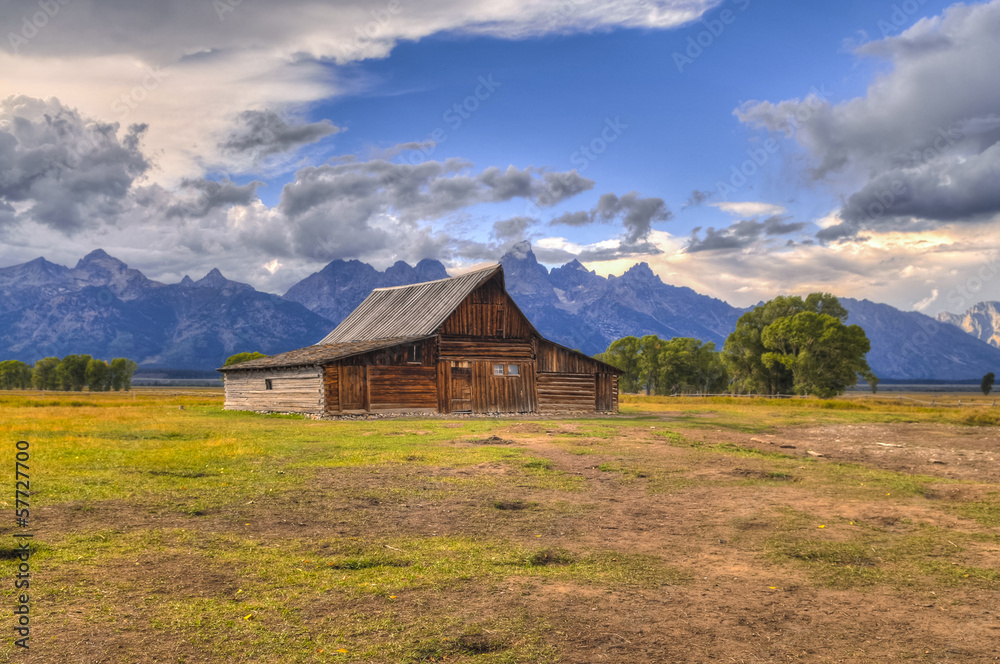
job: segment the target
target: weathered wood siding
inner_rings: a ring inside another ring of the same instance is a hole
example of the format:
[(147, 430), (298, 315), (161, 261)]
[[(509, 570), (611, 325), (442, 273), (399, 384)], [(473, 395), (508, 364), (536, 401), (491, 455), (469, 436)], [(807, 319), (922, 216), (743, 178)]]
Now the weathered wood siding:
[(438, 406), (436, 374), (436, 367), (410, 366), (373, 366), (369, 370), (370, 411), (375, 412), (390, 410), (410, 411), (423, 409), (436, 410)]
[(596, 385), (595, 374), (589, 373), (539, 373), (537, 378), (538, 390), (538, 412), (575, 411), (594, 411), (596, 400)]
[[(520, 363), (498, 360), (471, 362), (472, 376), (472, 408), (474, 413), (523, 413), (534, 412), (537, 406), (535, 374), (533, 364), (529, 362)], [(509, 364), (518, 364), (520, 374), (516, 376), (506, 375), (506, 370)], [(505, 376), (494, 375), (493, 370), (495, 364), (502, 364), (505, 369)]]
[(339, 384), (340, 412), (354, 412), (367, 411), (369, 402), (368, 395), (368, 366), (340, 366)]
[(533, 332), (529, 322), (516, 306), (501, 284), (500, 277), (496, 276), (471, 293), (465, 299), (437, 331), (443, 335), (458, 335), (499, 338), (529, 338)]
[[(436, 360), (437, 340), (433, 337), (415, 343), (398, 345), (342, 359), (338, 361), (341, 365), (366, 366), (411, 366), (415, 364), (422, 366), (434, 366)], [(420, 359), (417, 363), (410, 362), (413, 346), (418, 346)]]
[(596, 374), (596, 400), (595, 407), (598, 412), (616, 412), (615, 401), (615, 380), (617, 376), (613, 374)]
[(588, 373), (593, 374), (610, 372), (605, 364), (578, 352), (567, 349), (545, 339), (538, 339), (536, 349), (537, 367), (538, 373)]
[(439, 351), (439, 357), (443, 360), (493, 360), (531, 361), (534, 356), (533, 344), (528, 340), (506, 340), (480, 339), (468, 337), (444, 337), (440, 338)]
[(341, 409), (340, 404), (339, 377), (339, 364), (332, 366), (328, 366), (323, 368), (323, 378), (325, 398), (325, 411), (328, 413), (339, 413)]
[[(317, 366), (303, 368), (279, 368), (263, 370), (235, 371), (227, 372), (225, 383), (225, 410), (246, 410), (316, 414), (323, 413), (324, 388), (322, 371)], [(266, 380), (271, 381), (271, 389), (266, 389)]]

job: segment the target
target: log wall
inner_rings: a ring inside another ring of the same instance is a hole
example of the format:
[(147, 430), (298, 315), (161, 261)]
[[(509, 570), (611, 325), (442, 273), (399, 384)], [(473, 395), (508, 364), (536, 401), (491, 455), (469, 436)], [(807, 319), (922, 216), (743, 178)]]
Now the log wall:
[[(245, 410), (318, 414), (323, 412), (324, 388), (321, 370), (317, 366), (303, 368), (280, 368), (261, 370), (235, 371), (227, 372), (225, 383), (225, 410)], [(266, 380), (270, 380), (272, 389), (266, 389)]]
[(538, 388), (538, 409), (541, 413), (563, 411), (594, 411), (596, 400), (596, 384), (595, 375), (590, 373), (543, 373), (539, 372), (537, 380)]

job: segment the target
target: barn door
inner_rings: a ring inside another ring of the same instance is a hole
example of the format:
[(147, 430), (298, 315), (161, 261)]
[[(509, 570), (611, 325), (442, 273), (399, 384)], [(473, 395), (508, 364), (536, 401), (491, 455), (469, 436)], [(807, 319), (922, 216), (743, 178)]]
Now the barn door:
[(612, 394), (613, 396), (612, 379), (612, 375), (608, 374), (595, 374), (595, 409), (600, 412), (608, 412), (613, 411)]
[(469, 364), (465, 362), (457, 362), (452, 365), (450, 373), (450, 412), (472, 412), (472, 371), (471, 367), (465, 366), (454, 366), (461, 364)]
[(366, 366), (341, 366), (340, 371), (340, 402), (342, 411), (366, 410), (365, 396), (366, 392)]

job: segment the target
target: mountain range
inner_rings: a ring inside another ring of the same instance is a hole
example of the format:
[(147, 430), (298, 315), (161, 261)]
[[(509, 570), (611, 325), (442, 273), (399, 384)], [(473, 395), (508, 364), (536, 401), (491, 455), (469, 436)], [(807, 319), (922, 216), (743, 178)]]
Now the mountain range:
[[(0, 269), (0, 359), (19, 359), (30, 363), (44, 356), (85, 353), (104, 358), (123, 356), (135, 359), (145, 368), (210, 369), (219, 366), (233, 353), (254, 349), (270, 355), (315, 343), (345, 318), (373, 288), (403, 285), (448, 277), (442, 263), (426, 259), (413, 266), (399, 262), (382, 272), (363, 262), (337, 260), (291, 287), (283, 296), (259, 292), (248, 285), (228, 280), (216, 269), (197, 281), (187, 277), (177, 284), (156, 283), (99, 248), (81, 259), (73, 269), (41, 259)], [(626, 335), (691, 336), (721, 346), (744, 310), (686, 288), (666, 284), (641, 262), (619, 276), (601, 277), (575, 260), (550, 270), (538, 263), (527, 242), (515, 246), (501, 258), (510, 294), (543, 336), (590, 354), (602, 351), (614, 340)], [(840, 298), (850, 315), (847, 322), (862, 325), (872, 343), (869, 364), (881, 378), (944, 380), (978, 378), (988, 371), (1000, 371), (1000, 349), (985, 340), (997, 338), (997, 305), (992, 302), (992, 333), (986, 337), (986, 327), (968, 328), (959, 320), (941, 320), (870, 301)]]
[(976, 303), (963, 314), (955, 314), (944, 312), (938, 314), (937, 319), (942, 322), (948, 323), (956, 326), (979, 339), (995, 347), (1000, 347), (1000, 302), (992, 301)]

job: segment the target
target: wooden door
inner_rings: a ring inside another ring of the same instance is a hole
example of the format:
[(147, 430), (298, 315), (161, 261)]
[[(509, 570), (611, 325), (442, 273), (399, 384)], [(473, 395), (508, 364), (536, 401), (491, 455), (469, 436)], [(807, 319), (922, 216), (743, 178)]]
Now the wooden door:
[(600, 412), (610, 412), (614, 410), (612, 394), (613, 396), (612, 374), (595, 374), (595, 409)]
[(462, 367), (452, 366), (450, 372), (450, 412), (472, 412), (472, 371), (471, 367)]
[(341, 411), (349, 411), (366, 410), (366, 398), (367, 385), (366, 366), (341, 366), (340, 371), (340, 377), (339, 386)]

